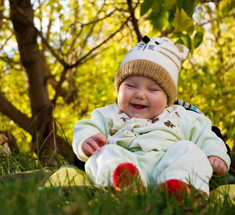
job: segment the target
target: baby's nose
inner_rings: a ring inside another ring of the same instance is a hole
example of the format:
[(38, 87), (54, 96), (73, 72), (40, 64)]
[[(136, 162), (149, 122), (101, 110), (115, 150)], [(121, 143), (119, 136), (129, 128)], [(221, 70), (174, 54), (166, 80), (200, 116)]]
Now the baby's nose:
[(141, 100), (146, 98), (146, 95), (144, 91), (142, 91), (138, 90), (135, 94), (135, 98), (137, 99), (141, 99)]

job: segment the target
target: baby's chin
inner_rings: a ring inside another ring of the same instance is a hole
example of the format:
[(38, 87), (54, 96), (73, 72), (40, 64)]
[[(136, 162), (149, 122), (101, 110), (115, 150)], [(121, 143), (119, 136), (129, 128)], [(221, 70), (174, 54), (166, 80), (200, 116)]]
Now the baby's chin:
[(136, 112), (132, 112), (126, 113), (129, 117), (133, 118), (146, 119), (150, 119), (150, 120), (157, 117), (163, 113), (165, 111), (154, 113), (150, 113), (149, 111), (145, 111), (141, 113)]
[(132, 110), (134, 109), (130, 110), (126, 110), (126, 111), (119, 106), (120, 110), (120, 112), (122, 112), (126, 114), (131, 118), (147, 119), (152, 119), (156, 117), (158, 116), (156, 115), (150, 114), (148, 110), (140, 110), (142, 109), (135, 111)]
[(151, 119), (155, 117), (153, 117), (148, 115), (135, 113), (128, 113), (130, 114), (126, 114), (128, 115), (132, 118), (146, 119)]

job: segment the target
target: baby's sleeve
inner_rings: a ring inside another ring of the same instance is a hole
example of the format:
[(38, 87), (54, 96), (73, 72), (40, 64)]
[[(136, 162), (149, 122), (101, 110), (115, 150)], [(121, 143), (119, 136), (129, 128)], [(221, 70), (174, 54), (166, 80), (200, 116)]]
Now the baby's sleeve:
[(90, 119), (86, 119), (78, 121), (75, 125), (74, 127), (73, 134), (73, 140), (72, 144), (73, 150), (76, 156), (81, 160), (85, 162), (89, 157), (85, 155), (85, 154), (82, 149), (82, 143), (88, 138), (101, 132), (102, 133), (107, 137), (108, 136), (109, 128), (109, 124), (111, 124), (107, 122), (110, 120), (106, 118), (104, 114), (104, 110), (102, 108), (98, 108), (93, 111)]
[(190, 125), (189, 130), (189, 139), (201, 148), (201, 150), (205, 153), (207, 157), (210, 156), (217, 156), (224, 160), (228, 167), (228, 170), (231, 164), (231, 160), (227, 152), (227, 149), (222, 139), (215, 134), (212, 130), (212, 124), (210, 120), (204, 115), (202, 114), (192, 113), (191, 119), (190, 122), (188, 120), (188, 125)]

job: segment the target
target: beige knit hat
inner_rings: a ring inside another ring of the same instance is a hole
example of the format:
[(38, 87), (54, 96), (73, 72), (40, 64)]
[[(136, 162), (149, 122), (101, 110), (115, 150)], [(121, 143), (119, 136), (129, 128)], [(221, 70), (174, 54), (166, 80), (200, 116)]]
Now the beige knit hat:
[(142, 41), (130, 50), (124, 58), (116, 75), (115, 80), (115, 86), (118, 91), (121, 84), (127, 77), (135, 75), (147, 77), (157, 82), (162, 88), (168, 96), (168, 105), (172, 105), (176, 99), (177, 95), (177, 88), (178, 74), (181, 68), (181, 62), (187, 57), (188, 53), (188, 48), (183, 45), (179, 44), (174, 45), (171, 40), (165, 37), (149, 39), (146, 35)]

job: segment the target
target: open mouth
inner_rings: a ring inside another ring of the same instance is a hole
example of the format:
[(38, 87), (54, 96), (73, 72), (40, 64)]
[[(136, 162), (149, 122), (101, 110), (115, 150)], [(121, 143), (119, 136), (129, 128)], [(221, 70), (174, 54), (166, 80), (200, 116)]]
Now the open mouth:
[(136, 109), (143, 109), (148, 107), (145, 105), (136, 104), (132, 104), (130, 105)]

